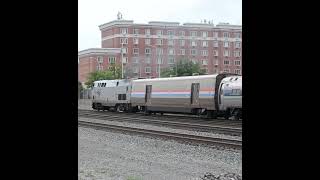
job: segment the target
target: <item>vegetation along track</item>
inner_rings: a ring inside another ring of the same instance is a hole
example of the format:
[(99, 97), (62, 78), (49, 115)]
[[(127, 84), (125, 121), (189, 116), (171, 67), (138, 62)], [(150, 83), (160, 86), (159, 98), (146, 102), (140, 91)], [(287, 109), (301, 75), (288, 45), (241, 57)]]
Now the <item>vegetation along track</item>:
[(223, 123), (219, 122), (215, 123), (202, 122), (202, 123), (195, 120), (188, 120), (184, 121), (182, 117), (178, 118), (164, 118), (160, 116), (157, 118), (148, 116), (144, 116), (140, 114), (135, 116), (125, 114), (117, 113), (106, 112), (88, 111), (78, 110), (78, 116), (81, 117), (92, 118), (113, 121), (128, 122), (132, 122), (157, 125), (165, 126), (182, 129), (193, 130), (204, 132), (210, 132), (230, 135), (241, 136), (242, 134), (242, 130), (241, 126), (230, 125), (227, 123)]
[(119, 126), (107, 124), (92, 122), (88, 121), (78, 120), (78, 125), (83, 126), (105, 129), (124, 132), (128, 133), (141, 134), (146, 136), (157, 137), (168, 139), (173, 139), (178, 141), (189, 142), (199, 144), (203, 144), (217, 146), (215, 145), (227, 147), (229, 148), (240, 149), (242, 148), (242, 141), (240, 140), (236, 140), (217, 138), (201, 136), (192, 135), (188, 134), (184, 134), (169, 132), (158, 131), (152, 130), (142, 129), (129, 127)]

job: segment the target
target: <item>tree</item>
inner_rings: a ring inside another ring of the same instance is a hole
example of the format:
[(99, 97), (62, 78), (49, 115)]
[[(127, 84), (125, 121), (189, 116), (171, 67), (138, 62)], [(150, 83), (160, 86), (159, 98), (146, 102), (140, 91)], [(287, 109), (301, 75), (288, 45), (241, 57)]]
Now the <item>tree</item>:
[(194, 74), (192, 73), (197, 73), (201, 75), (205, 74), (205, 71), (201, 69), (200, 68), (200, 64), (198, 63), (193, 63), (191, 60), (187, 59), (180, 59), (175, 65), (172, 70), (169, 68), (163, 69), (163, 71), (161, 71), (161, 77), (170, 77), (170, 75), (177, 76), (191, 76)]
[(80, 93), (83, 89), (82, 83), (78, 81), (78, 98), (80, 98)]
[(93, 82), (99, 80), (106, 80), (121, 79), (121, 74), (122, 74), (120, 65), (115, 64), (111, 64), (109, 68), (109, 69), (103, 71), (99, 71), (91, 72), (88, 77), (86, 82), (85, 83), (89, 89), (90, 88), (93, 86)]

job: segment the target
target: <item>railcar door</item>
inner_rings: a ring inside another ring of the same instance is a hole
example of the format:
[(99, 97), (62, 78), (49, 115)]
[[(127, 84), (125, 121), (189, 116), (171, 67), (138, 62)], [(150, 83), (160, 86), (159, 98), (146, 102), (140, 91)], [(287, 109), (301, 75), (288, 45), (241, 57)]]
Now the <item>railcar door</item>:
[(199, 103), (199, 92), (200, 84), (198, 83), (192, 83), (191, 90), (191, 105), (198, 105)]
[(218, 98), (219, 108), (219, 110), (223, 110), (224, 102), (224, 88), (225, 84), (223, 82), (220, 86)]
[(152, 89), (152, 85), (146, 85), (145, 101), (146, 104), (151, 104), (151, 97)]

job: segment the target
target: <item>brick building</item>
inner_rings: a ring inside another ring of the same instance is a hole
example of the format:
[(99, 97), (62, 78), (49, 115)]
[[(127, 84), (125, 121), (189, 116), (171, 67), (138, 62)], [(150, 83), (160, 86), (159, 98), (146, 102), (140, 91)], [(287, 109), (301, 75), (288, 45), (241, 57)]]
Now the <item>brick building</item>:
[[(242, 42), (242, 26), (235, 25), (231, 25), (227, 23), (221, 23), (215, 26), (207, 23), (185, 23), (181, 25), (177, 22), (166, 22), (152, 21), (147, 24), (139, 24), (135, 23), (131, 20), (116, 20), (99, 26), (101, 33), (101, 47), (106, 51), (110, 48), (123, 48), (124, 68), (126, 72), (130, 71), (130, 77), (158, 77), (158, 73), (159, 69), (168, 68), (173, 68), (176, 62), (182, 59), (188, 59), (199, 63), (204, 70), (209, 74), (224, 72), (229, 72), (241, 74), (242, 60), (241, 56)], [(80, 69), (80, 65), (83, 69), (92, 70), (99, 68), (96, 64), (92, 66), (88, 67), (88, 55), (86, 63), (82, 63), (82, 59), (79, 54), (79, 80), (82, 81), (88, 71), (84, 72)], [(111, 55), (116, 63), (121, 63), (121, 53)], [(97, 59), (99, 55), (91, 51), (90, 57)], [(109, 62), (108, 52), (102, 58)], [(106, 61), (102, 69), (108, 68), (108, 63)], [(78, 53), (84, 52), (89, 50), (85, 50)]]

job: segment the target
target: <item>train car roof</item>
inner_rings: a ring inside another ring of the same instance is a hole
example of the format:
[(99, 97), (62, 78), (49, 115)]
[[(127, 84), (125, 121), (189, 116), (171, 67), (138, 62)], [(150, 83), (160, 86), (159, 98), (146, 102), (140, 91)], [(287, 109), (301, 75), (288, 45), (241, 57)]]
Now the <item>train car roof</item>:
[(214, 78), (219, 74), (214, 74), (210, 75), (205, 75), (189, 76), (175, 77), (161, 78), (145, 79), (132, 80), (135, 82), (142, 82), (159, 81), (163, 81), (180, 80), (186, 80), (199, 79)]

